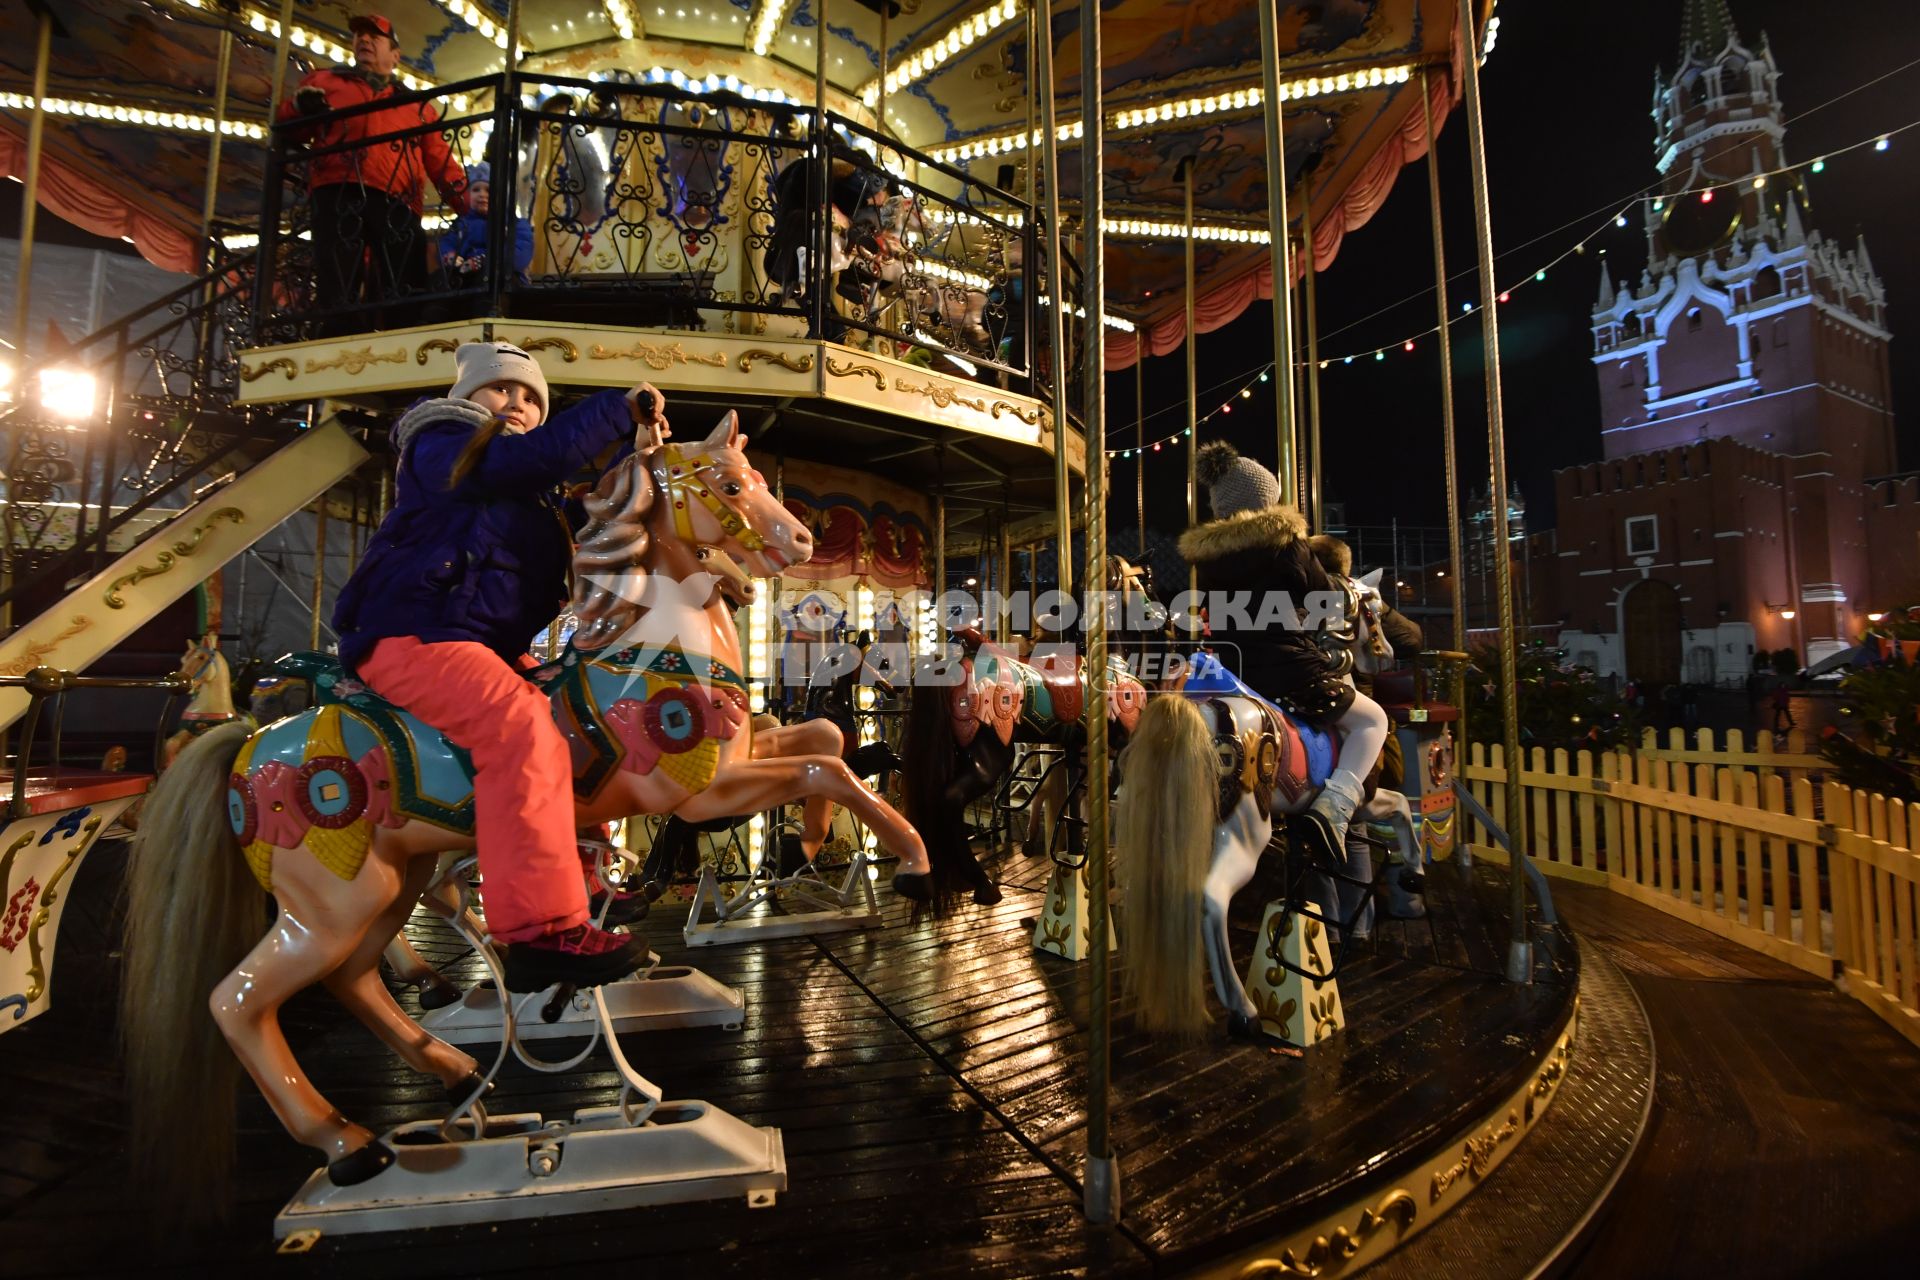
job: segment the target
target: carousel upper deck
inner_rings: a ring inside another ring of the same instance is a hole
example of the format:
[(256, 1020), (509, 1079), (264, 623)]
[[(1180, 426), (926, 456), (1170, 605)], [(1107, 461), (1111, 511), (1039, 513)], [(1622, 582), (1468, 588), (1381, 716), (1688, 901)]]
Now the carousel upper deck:
[[(652, 81), (615, 72), (590, 78), (494, 76), (406, 95), (403, 109), (329, 111), (274, 130), (252, 273), (251, 309), (238, 340), (234, 406), (245, 409), (319, 400), (390, 411), (454, 382), (454, 352), (462, 341), (507, 340), (531, 352), (561, 393), (650, 382), (664, 390), (683, 422), (735, 408), (762, 451), (884, 473), (911, 488), (978, 492), (1007, 514), (1054, 510), (1055, 454), (1064, 448), (1068, 473), (1084, 473), (1085, 440), (1074, 426), (1055, 431), (1053, 359), (1045, 338), (1051, 297), (1032, 203), (832, 112), (818, 113), (773, 91)], [(444, 201), (418, 236), (389, 189), (412, 182)], [(461, 163), (485, 164), (488, 209), (456, 216), (483, 174)], [(1080, 317), (1067, 316), (1067, 352), (1078, 349)], [(398, 179), (375, 177), (376, 160), (402, 171)]]

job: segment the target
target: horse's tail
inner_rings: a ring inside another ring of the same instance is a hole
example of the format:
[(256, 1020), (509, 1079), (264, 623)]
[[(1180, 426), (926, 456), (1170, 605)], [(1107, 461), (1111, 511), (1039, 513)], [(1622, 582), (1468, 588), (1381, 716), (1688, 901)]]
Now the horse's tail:
[(1127, 956), (1125, 988), (1143, 1030), (1187, 1036), (1198, 1035), (1206, 1026), (1203, 986), (1203, 888), (1210, 864), (1216, 824), (1217, 771), (1211, 731), (1197, 708), (1185, 696), (1167, 695), (1151, 698), (1120, 759), (1123, 785), (1117, 825), (1119, 883), (1126, 908)]
[(213, 728), (183, 750), (149, 794), (131, 848), (127, 875), (121, 1006), (121, 1025), (131, 1125), (130, 1156), (136, 1185), (153, 1189), (187, 1217), (214, 1217), (225, 1207), (232, 1156), (238, 1064), (208, 1009), (210, 993), (263, 936), (266, 896), (241, 856), (224, 801), (229, 775), (251, 731), (242, 721)]

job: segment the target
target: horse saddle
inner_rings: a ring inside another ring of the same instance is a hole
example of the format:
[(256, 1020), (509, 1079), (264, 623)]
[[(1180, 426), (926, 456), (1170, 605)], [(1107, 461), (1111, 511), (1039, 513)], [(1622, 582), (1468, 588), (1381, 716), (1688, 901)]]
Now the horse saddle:
[[(1323, 786), (1338, 756), (1338, 741), (1333, 733), (1297, 721), (1226, 668), (1211, 654), (1193, 654), (1182, 693), (1206, 704), (1204, 709), (1212, 726), (1221, 787), (1220, 816), (1223, 821), (1244, 793), (1253, 792), (1264, 816), (1268, 816), (1272, 793), (1277, 789), (1287, 797), (1287, 808), (1293, 809), (1303, 794)], [(1231, 696), (1246, 699), (1261, 711), (1262, 726), (1241, 730), (1219, 698)]]

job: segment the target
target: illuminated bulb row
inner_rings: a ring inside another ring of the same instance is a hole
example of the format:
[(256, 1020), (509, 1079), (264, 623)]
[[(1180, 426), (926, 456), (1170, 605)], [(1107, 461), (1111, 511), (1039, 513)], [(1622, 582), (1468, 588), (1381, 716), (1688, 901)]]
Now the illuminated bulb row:
[[(1102, 317), (1104, 325), (1119, 332), (1132, 333), (1136, 331), (1136, 326), (1133, 322), (1122, 317), (1104, 313)], [(1076, 318), (1085, 319), (1087, 314), (1084, 308), (1076, 304), (1069, 306), (1068, 312)], [(1049, 297), (1042, 295), (1037, 298), (1038, 306), (1045, 307), (1051, 305)]]
[[(191, 133), (213, 133), (215, 125), (214, 117), (195, 113), (159, 111), (89, 100), (50, 98), (45, 99), (45, 110), (51, 114), (78, 117)], [(257, 140), (264, 138), (266, 131), (262, 124), (227, 119), (219, 124), (222, 135)], [(32, 95), (0, 92), (0, 109), (31, 110), (35, 104)]]
[[(289, 41), (294, 47), (304, 49), (338, 63), (350, 65), (354, 61), (351, 49), (343, 46), (328, 35), (295, 23), (290, 28)], [(280, 32), (279, 20), (252, 6), (243, 6), (243, 14), (249, 29), (278, 39)], [(403, 65), (396, 68), (396, 78), (408, 88), (418, 90), (432, 87), (436, 82), (430, 78), (417, 75)], [(187, 0), (197, 8), (206, 7), (195, 0)]]
[(751, 45), (754, 53), (759, 57), (767, 54), (783, 22), (789, 0), (761, 0), (750, 29)]
[(1024, 227), (1024, 213), (1018, 210), (994, 210), (992, 220), (980, 217), (957, 208), (942, 205), (922, 206), (921, 215), (929, 223), (974, 225), (997, 230), (1003, 227), (1020, 228)]
[[(668, 83), (677, 88), (699, 94), (719, 92), (723, 90), (735, 93), (754, 101), (791, 103), (796, 101), (781, 90), (758, 88), (741, 81), (734, 75), (712, 74), (704, 78), (690, 78), (677, 68), (670, 70), (656, 66), (648, 71), (646, 78), (652, 84)], [(602, 79), (597, 73), (593, 79)]]
[(750, 710), (754, 715), (765, 711), (765, 683), (771, 675), (769, 660), (769, 606), (767, 600), (768, 591), (757, 591), (748, 607), (747, 668), (746, 674), (751, 685)]
[(635, 33), (635, 22), (628, 0), (603, 0), (603, 7), (610, 21), (622, 39), (632, 39)]
[(993, 287), (993, 282), (983, 275), (927, 259), (920, 259), (910, 269), (915, 273), (922, 274), (933, 278), (960, 284), (976, 290), (987, 291)]
[[(1039, 146), (1044, 136), (1038, 131), (1028, 134), (1025, 130), (973, 140), (933, 149), (928, 153), (937, 161), (948, 163), (1026, 150), (1030, 146)], [(1070, 123), (1056, 125), (1056, 141), (1067, 142), (1081, 139), (1084, 135), (1084, 124), (1077, 120)]]
[[(1114, 132), (1143, 128), (1167, 122), (1259, 107), (1263, 101), (1263, 91), (1258, 85), (1194, 97), (1174, 102), (1141, 108), (1124, 109), (1107, 116), (1109, 129)], [(1405, 83), (1414, 75), (1415, 67), (1411, 64), (1375, 67), (1331, 76), (1304, 78), (1282, 82), (1279, 89), (1281, 101), (1285, 102)]]
[[(1259, 86), (1250, 86), (1146, 107), (1121, 109), (1106, 116), (1108, 132), (1127, 132), (1224, 112), (1258, 108), (1264, 97)], [(1416, 68), (1410, 63), (1320, 77), (1309, 77), (1281, 83), (1281, 101), (1294, 101), (1370, 88), (1401, 84), (1411, 80)], [(938, 161), (949, 163), (1025, 150), (1041, 141), (1042, 134), (1018, 130), (933, 149), (930, 153)], [(1084, 122), (1077, 121), (1057, 126), (1057, 138), (1063, 142), (1084, 138)]]
[[(1116, 218), (1103, 220), (1103, 230), (1110, 235), (1131, 238), (1168, 239), (1184, 239), (1187, 231), (1185, 222), (1160, 220)], [(1271, 244), (1270, 230), (1227, 225), (1195, 223), (1192, 237), (1198, 241), (1255, 244)]]
[[(505, 26), (495, 21), (490, 14), (480, 8), (470, 0), (437, 0), (441, 8), (456, 18), (465, 22), (484, 38), (492, 41), (499, 49), (506, 50), (508, 41), (508, 33)], [(530, 48), (523, 39), (520, 45), (521, 53), (527, 52)], [(622, 35), (631, 35), (629, 30)], [(611, 15), (612, 3), (608, 7)]]
[[(1020, 12), (1018, 0), (998, 0), (986, 10), (963, 18), (933, 42), (909, 55), (904, 64), (889, 71), (885, 78), (886, 91), (890, 95), (919, 80), (1014, 19)], [(881, 82), (877, 79), (864, 87), (860, 95), (863, 103), (871, 108), (878, 103)], [(765, 52), (757, 47), (755, 52)]]

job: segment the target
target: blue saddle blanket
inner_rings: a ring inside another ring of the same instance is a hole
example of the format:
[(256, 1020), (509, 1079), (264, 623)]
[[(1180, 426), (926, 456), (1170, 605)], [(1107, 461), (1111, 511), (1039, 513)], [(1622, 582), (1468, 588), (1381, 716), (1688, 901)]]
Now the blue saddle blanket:
[(1188, 657), (1189, 671), (1184, 687), (1185, 695), (1197, 697), (1239, 696), (1264, 704), (1296, 729), (1306, 754), (1308, 779), (1314, 787), (1322, 786), (1332, 771), (1338, 755), (1338, 745), (1332, 733), (1295, 718), (1271, 700), (1244, 683), (1238, 675), (1228, 670), (1213, 653), (1199, 652)]

